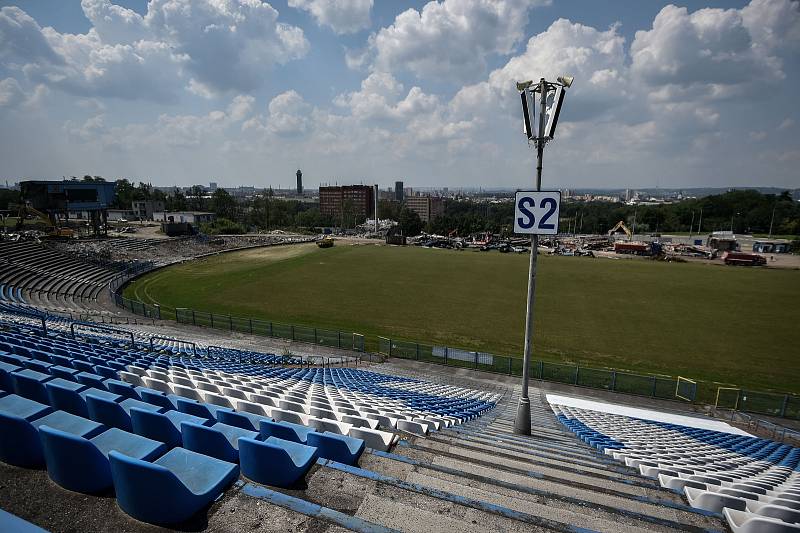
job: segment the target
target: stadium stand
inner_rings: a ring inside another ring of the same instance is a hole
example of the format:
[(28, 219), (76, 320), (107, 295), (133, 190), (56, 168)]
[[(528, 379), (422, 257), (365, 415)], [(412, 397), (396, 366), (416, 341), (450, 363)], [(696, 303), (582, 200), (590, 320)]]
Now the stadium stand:
[(693, 427), (662, 421), (649, 420), (552, 403), (551, 408), (561, 422), (585, 442), (630, 467), (638, 468), (643, 476), (657, 479), (661, 486), (684, 494), (692, 507), (715, 513), (724, 513), (732, 530), (746, 532), (800, 531), (800, 449), (763, 438)]
[[(1, 506), (41, 526), (56, 530), (129, 530), (147, 529), (128, 518), (190, 530), (299, 530), (524, 532), (537, 531), (686, 531), (697, 533), (731, 529), (748, 533), (796, 530), (798, 450), (761, 439), (550, 404), (542, 391), (532, 387), (533, 436), (512, 434), (518, 389), (461, 380), (434, 366), (412, 373), (390, 361), (365, 368), (318, 368), (300, 358), (207, 345), (199, 339), (172, 339), (147, 326), (106, 328), (52, 314), (55, 305), (80, 306), (84, 288), (100, 282), (103, 269), (72, 256), (62, 263), (31, 246), (32, 268), (51, 283), (24, 274), (20, 260), (0, 260), (0, 435)], [(47, 290), (73, 275), (76, 289)], [(743, 500), (746, 505), (718, 505), (729, 496)], [(68, 269), (73, 262), (85, 268)]]
[(0, 241), (0, 282), (4, 287), (5, 295), (19, 303), (26, 301), (43, 308), (62, 310), (84, 310), (86, 302), (96, 301), (101, 291), (105, 290), (109, 282), (118, 272), (91, 264), (50, 249), (34, 241)]

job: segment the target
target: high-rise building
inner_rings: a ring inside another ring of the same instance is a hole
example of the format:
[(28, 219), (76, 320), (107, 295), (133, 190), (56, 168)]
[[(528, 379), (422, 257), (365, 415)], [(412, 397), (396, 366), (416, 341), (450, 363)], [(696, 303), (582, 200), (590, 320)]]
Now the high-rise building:
[(410, 196), (405, 199), (405, 204), (408, 209), (417, 213), (424, 224), (425, 223), (430, 222), (443, 213), (444, 207), (443, 199), (427, 196)]
[(404, 200), (404, 194), (403, 181), (396, 181), (395, 184), (395, 201), (399, 202), (403, 202)]
[(299, 168), (296, 173), (296, 181), (297, 179), (296, 191), (298, 196), (302, 196), (303, 194), (302, 176), (302, 172)]
[(362, 219), (373, 216), (374, 204), (375, 200), (373, 187), (365, 185), (351, 185), (347, 186), (323, 186), (319, 187), (320, 214), (332, 216), (337, 221), (343, 217), (343, 210), (347, 211), (346, 215), (353, 216), (357, 219)]

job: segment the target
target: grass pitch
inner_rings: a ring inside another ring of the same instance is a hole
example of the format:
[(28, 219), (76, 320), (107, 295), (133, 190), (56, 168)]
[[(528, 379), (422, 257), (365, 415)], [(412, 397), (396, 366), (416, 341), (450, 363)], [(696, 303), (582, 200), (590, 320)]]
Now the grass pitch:
[[(179, 307), (419, 341), (521, 357), (524, 334), (528, 255), (365, 245), (350, 246), (340, 241), (334, 248), (322, 250), (311, 244), (230, 253), (165, 269), (138, 280), (126, 289), (125, 296), (172, 307)], [(673, 264), (647, 261), (540, 256), (536, 304), (534, 358), (688, 377), (763, 389), (800, 392), (800, 345), (797, 334), (800, 318), (800, 271), (727, 267), (695, 263)]]

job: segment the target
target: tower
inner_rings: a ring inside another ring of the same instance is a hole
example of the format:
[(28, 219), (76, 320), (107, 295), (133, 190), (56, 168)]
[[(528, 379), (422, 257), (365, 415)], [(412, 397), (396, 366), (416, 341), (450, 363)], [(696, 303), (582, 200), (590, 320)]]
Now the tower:
[(296, 191), (298, 196), (302, 196), (303, 194), (302, 176), (302, 172), (299, 168), (296, 173), (296, 181), (297, 179)]
[(403, 185), (404, 185), (402, 181), (396, 181), (395, 184), (395, 201), (399, 202), (403, 202), (404, 198), (404, 190)]

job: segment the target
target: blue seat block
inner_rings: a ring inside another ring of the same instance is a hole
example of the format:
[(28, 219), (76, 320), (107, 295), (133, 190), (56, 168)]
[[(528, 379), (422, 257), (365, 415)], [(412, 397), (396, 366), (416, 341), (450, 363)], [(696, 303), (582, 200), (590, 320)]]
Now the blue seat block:
[(55, 409), (65, 411), (83, 417), (88, 417), (89, 415), (84, 398), (79, 393), (85, 390), (87, 386), (60, 378), (55, 378), (45, 384), (49, 400), (49, 404)]
[(221, 423), (217, 423), (209, 427), (189, 422), (181, 422), (182, 443), (184, 448), (229, 462), (239, 463), (238, 439), (242, 437), (257, 439), (259, 436), (258, 432)]
[(105, 386), (103, 382), (105, 378), (96, 374), (88, 372), (80, 372), (74, 376), (78, 382), (88, 386), (100, 389), (105, 389)]
[[(72, 360), (70, 357), (66, 356), (66, 352), (56, 349), (54, 349), (50, 357), (51, 361), (56, 365), (64, 367), (72, 367)], [(64, 353), (58, 353), (62, 351)]]
[(167, 410), (171, 410), (176, 409), (176, 406), (163, 392), (145, 388), (137, 387), (137, 390), (142, 400), (148, 403), (160, 406)]
[(110, 378), (111, 379), (115, 379), (119, 377), (116, 370), (112, 368), (102, 365), (95, 365), (94, 370), (95, 374), (99, 375), (106, 379)]
[(11, 533), (47, 533), (47, 531), (17, 516), (0, 509), (0, 531)]
[(45, 425), (58, 430), (86, 438), (91, 438), (108, 429), (101, 423), (63, 411), (55, 411), (49, 414), (31, 421), (30, 424), (35, 428)]
[(47, 370), (51, 375), (55, 377), (75, 381), (75, 376), (79, 371), (73, 368), (65, 366), (57, 365), (53, 365)]
[(210, 425), (210, 420), (172, 410), (162, 413), (133, 408), (130, 411), (132, 427), (135, 433), (164, 443), (170, 448), (178, 447), (182, 445), (181, 422), (192, 422), (201, 425)]
[(307, 446), (313, 446), (317, 448), (319, 457), (351, 465), (356, 465), (365, 448), (365, 442), (361, 439), (346, 436), (326, 431), (323, 433), (308, 433)]
[(252, 413), (229, 411), (222, 411), (217, 413), (217, 418), (221, 423), (234, 426), (253, 431), (260, 431), (260, 421), (272, 421), (272, 419), (268, 417)]
[(33, 359), (25, 362), (25, 367), (35, 371), (45, 373), (45, 374), (49, 373), (48, 369), (54, 365), (48, 362), (44, 362), (40, 360)]
[(84, 438), (43, 425), (39, 429), (41, 442), (49, 477), (59, 485), (69, 490), (90, 494), (105, 491), (112, 487), (112, 481), (109, 461), (107, 455), (112, 449), (131, 457), (148, 461), (156, 458), (167, 451), (166, 446), (162, 443), (114, 428), (108, 430), (90, 439)]
[(260, 421), (260, 433), (263, 439), (270, 437), (274, 437), (295, 442), (302, 444), (306, 443), (308, 434), (315, 432), (314, 428), (309, 427), (298, 424), (282, 421), (278, 422), (274, 422), (267, 420)]
[[(30, 422), (21, 417), (0, 410), (0, 461), (9, 464), (21, 467), (32, 468), (41, 467), (44, 463), (38, 432), (36, 428), (32, 426)], [(0, 398), (2, 400), (8, 397)]]
[(111, 427), (115, 427), (127, 431), (132, 431), (130, 416), (119, 402), (93, 394), (87, 394), (85, 398), (87, 410), (91, 419)]
[(12, 381), (14, 391), (16, 394), (44, 404), (48, 403), (49, 399), (44, 384), (51, 379), (53, 379), (51, 375), (28, 369), (24, 369), (10, 374), (9, 375)]
[(72, 360), (72, 366), (81, 372), (93, 373), (94, 369), (92, 364), (86, 361), (77, 358)]
[(113, 481), (119, 506), (128, 514), (138, 520), (155, 524), (172, 524), (185, 521), (210, 504), (238, 477), (239, 469), (237, 465), (180, 448), (175, 448), (152, 463), (129, 457), (113, 450), (109, 454)]
[(298, 483), (313, 465), (317, 456), (317, 448), (270, 436), (265, 442), (243, 436), (239, 441), (239, 450), (240, 462), (243, 475), (259, 483), (282, 487), (291, 487)]
[(137, 400), (141, 399), (139, 395), (131, 384), (125, 382), (118, 379), (106, 379), (104, 382), (105, 387), (111, 392), (127, 398), (132, 398)]
[(13, 384), (9, 374), (23, 369), (19, 366), (4, 361), (0, 363), (0, 390), (3, 390), (9, 392), (13, 391)]
[(185, 413), (206, 418), (213, 421), (217, 421), (220, 412), (232, 412), (233, 410), (229, 407), (221, 406), (203, 402), (198, 402), (194, 400), (186, 398), (180, 398), (176, 400), (178, 410)]

